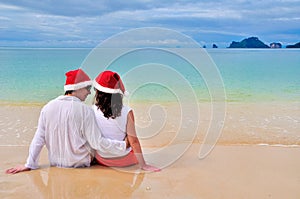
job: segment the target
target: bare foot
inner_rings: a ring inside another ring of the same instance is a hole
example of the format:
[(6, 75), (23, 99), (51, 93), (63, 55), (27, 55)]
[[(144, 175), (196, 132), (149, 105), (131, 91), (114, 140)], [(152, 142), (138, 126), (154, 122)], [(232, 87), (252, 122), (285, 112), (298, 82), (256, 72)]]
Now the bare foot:
[(144, 165), (142, 168), (143, 170), (147, 171), (158, 172), (162, 170), (154, 166), (148, 165)]

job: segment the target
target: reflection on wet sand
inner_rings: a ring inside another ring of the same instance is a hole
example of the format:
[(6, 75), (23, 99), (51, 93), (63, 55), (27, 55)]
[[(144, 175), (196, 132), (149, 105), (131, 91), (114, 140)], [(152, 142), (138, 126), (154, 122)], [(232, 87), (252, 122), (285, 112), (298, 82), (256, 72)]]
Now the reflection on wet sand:
[[(37, 170), (26, 174), (37, 191), (34, 196), (37, 198), (108, 198), (129, 198), (132, 194), (141, 184), (145, 175), (143, 172), (127, 173), (122, 172), (109, 168), (99, 166), (95, 166), (88, 169), (75, 169), (51, 168), (43, 170)], [(98, 168), (100, 172), (97, 172)]]

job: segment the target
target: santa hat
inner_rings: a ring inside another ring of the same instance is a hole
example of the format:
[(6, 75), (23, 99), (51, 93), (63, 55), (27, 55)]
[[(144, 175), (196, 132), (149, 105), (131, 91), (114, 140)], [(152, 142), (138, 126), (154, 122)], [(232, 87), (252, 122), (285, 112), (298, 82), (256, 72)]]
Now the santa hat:
[(110, 94), (119, 93), (124, 95), (128, 95), (128, 93), (125, 89), (124, 85), (120, 77), (116, 72), (110, 71), (105, 71), (101, 73), (94, 79), (93, 86), (98, 90), (107, 93), (112, 93)]
[(65, 74), (66, 76), (66, 82), (64, 86), (64, 89), (65, 91), (76, 90), (92, 85), (92, 82), (88, 75), (81, 69), (77, 69), (77, 70), (70, 71)]

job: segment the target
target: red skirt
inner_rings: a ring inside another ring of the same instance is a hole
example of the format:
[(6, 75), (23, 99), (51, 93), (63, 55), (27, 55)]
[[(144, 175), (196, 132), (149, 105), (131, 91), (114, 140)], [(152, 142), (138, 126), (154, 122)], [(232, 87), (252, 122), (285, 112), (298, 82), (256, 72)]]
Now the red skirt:
[(101, 157), (97, 152), (95, 156), (97, 162), (101, 165), (115, 167), (124, 167), (133, 165), (138, 164), (138, 161), (133, 151), (132, 149), (127, 155), (119, 158), (105, 158)]

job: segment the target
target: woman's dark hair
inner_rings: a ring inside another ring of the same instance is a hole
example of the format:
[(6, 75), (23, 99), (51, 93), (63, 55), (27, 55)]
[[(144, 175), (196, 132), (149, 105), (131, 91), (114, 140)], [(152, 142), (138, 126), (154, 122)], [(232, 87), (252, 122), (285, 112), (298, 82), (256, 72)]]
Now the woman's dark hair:
[(112, 94), (108, 93), (106, 93), (96, 90), (95, 99), (95, 104), (97, 107), (97, 109), (100, 109), (103, 113), (106, 118), (111, 118), (115, 119), (117, 117), (121, 115), (121, 112), (123, 105), (122, 99), (123, 95), (119, 93)]

